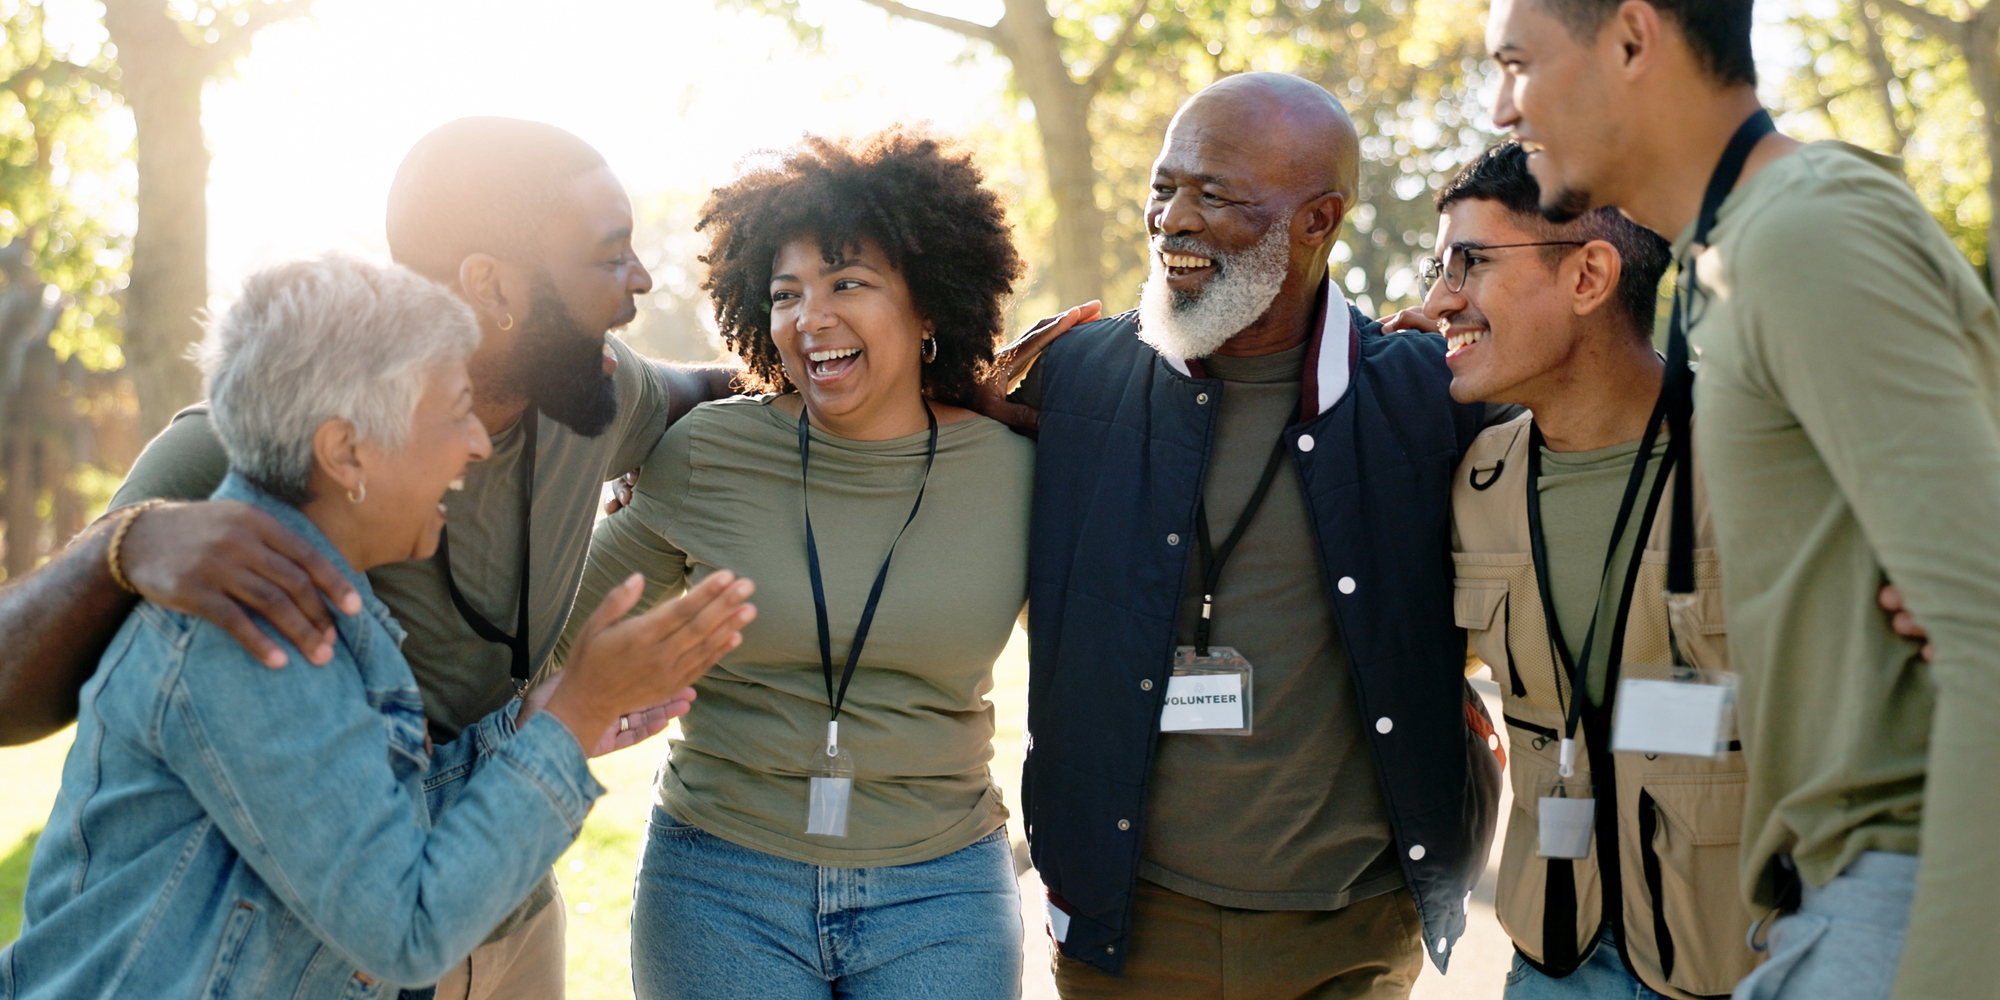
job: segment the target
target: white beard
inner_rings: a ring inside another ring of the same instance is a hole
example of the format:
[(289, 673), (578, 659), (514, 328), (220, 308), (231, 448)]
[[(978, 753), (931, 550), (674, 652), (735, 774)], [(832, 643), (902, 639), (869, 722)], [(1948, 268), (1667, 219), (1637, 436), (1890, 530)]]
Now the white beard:
[(1202, 254), (1214, 260), (1219, 271), (1196, 298), (1184, 298), (1170, 288), (1158, 241), (1152, 250), (1150, 275), (1141, 292), (1139, 337), (1166, 357), (1186, 360), (1207, 357), (1267, 313), (1288, 274), (1290, 253), (1289, 226), (1274, 223), (1264, 236), (1248, 250), (1229, 255)]

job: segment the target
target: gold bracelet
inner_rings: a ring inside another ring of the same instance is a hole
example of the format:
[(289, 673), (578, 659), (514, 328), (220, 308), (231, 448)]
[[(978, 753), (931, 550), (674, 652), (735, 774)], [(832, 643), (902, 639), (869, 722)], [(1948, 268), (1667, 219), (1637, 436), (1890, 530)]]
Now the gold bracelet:
[(135, 595), (140, 593), (124, 574), (121, 564), (121, 547), (127, 533), (140, 514), (147, 510), (168, 503), (163, 499), (155, 498), (132, 506), (118, 512), (119, 522), (113, 530), (107, 553), (107, 563), (110, 575), (120, 588)]

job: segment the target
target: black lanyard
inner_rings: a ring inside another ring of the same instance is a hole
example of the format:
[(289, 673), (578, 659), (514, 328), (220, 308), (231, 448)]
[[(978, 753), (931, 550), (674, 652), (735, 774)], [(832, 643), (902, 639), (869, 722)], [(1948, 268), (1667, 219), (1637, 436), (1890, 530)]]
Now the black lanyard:
[(1286, 441), (1282, 435), (1274, 445), (1257, 486), (1219, 550), (1213, 548), (1204, 499), (1198, 500), (1195, 513), (1196, 531), (1203, 568), (1202, 605), (1201, 616), (1196, 625), (1196, 653), (1200, 656), (1208, 656), (1213, 598), (1223, 568), (1268, 494), (1284, 456)]
[[(1557, 682), (1559, 705), (1566, 675), (1569, 692), (1564, 709), (1565, 721), (1559, 759), (1565, 777), (1574, 764), (1574, 738), (1587, 696), (1587, 671), (1601, 612), (1604, 593), (1625, 530), (1640, 493), (1668, 399), (1664, 387), (1649, 418), (1621, 500), (1594, 595), (1591, 618), (1578, 658), (1573, 660), (1564, 639), (1554, 605), (1539, 494), (1543, 438), (1538, 425), (1532, 423), (1528, 448), (1527, 504), (1532, 553)], [(1655, 489), (1642, 522), (1650, 524), (1660, 493)], [(1674, 466), (1671, 449), (1661, 468), (1662, 477)], [(1642, 536), (1634, 541), (1634, 560), (1644, 540)], [(1635, 576), (1627, 573), (1627, 591)], [(1621, 610), (1629, 600), (1629, 594), (1621, 600)]]
[(1734, 188), (1750, 153), (1761, 139), (1776, 129), (1767, 111), (1761, 109), (1745, 120), (1732, 136), (1708, 182), (1690, 243), (1678, 262), (1669, 329), (1665, 393), (1668, 400), (1667, 419), (1670, 434), (1668, 459), (1685, 471), (1674, 483), (1674, 500), (1671, 512), (1667, 590), (1675, 594), (1692, 594), (1695, 589), (1694, 559), (1694, 520), (1691, 424), (1695, 373), (1690, 364), (1690, 350), (1686, 332), (1687, 318), (1698, 283), (1693, 262), (1703, 250), (1721, 205)]
[(929, 441), (923, 477), (910, 512), (891, 545), (875, 578), (850, 647), (837, 692), (835, 691), (828, 614), (814, 532), (810, 513), (808, 476), (810, 439), (808, 420), (802, 399), (798, 428), (802, 489), (804, 497), (807, 557), (816, 611), (819, 644), (831, 712), (829, 721), (837, 721), (848, 687), (869, 633), (896, 546), (919, 511), (937, 450), (938, 424), (929, 404), (925, 404), (929, 427)]
[(448, 530), (441, 528), (436, 558), (444, 576), (452, 602), (463, 620), (482, 640), (507, 646), (511, 653), (511, 674), (517, 693), (525, 687), (532, 673), (529, 621), (531, 520), (535, 483), (536, 450), (539, 415), (537, 408), (530, 404), (520, 418), (524, 434), (522, 466), (521, 532), (516, 633), (510, 635), (496, 627), (469, 603), (455, 583), (450, 564)]

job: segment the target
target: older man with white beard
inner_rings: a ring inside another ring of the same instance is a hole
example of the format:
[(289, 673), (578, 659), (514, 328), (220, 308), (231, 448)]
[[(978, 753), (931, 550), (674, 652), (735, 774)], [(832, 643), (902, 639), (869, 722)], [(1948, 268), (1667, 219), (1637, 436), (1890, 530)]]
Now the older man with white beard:
[(1078, 327), (1053, 344), (1017, 398), (1041, 409), (1031, 562), (1031, 680), (1024, 804), (1028, 834), (1044, 884), (1063, 997), (1406, 997), (1427, 954), (1444, 969), (1492, 836), (1500, 763), (1491, 726), (1463, 679), (1464, 635), (1454, 621), (1448, 523), (1450, 476), (1484, 411), (1451, 403), (1442, 340), (1426, 333), (1388, 335), (1342, 300), (1326, 260), (1356, 186), (1357, 139), (1344, 111), (1324, 89), (1292, 76), (1246, 73), (1196, 94), (1170, 124), (1147, 206), (1154, 266), (1137, 312)]

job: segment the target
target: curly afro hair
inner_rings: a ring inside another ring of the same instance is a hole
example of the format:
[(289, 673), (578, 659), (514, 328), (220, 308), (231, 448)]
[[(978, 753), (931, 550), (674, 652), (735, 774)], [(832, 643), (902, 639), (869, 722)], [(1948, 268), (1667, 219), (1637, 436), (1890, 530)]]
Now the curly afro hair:
[(785, 243), (803, 237), (817, 237), (828, 262), (865, 241), (874, 243), (903, 275), (917, 311), (934, 325), (937, 359), (923, 366), (922, 391), (932, 399), (959, 405), (969, 401), (1003, 331), (1003, 302), (1024, 270), (1000, 198), (983, 185), (983, 175), (968, 153), (913, 126), (894, 126), (868, 136), (847, 140), (810, 136), (779, 155), (776, 164), (757, 167), (711, 193), (696, 228), (710, 232), (707, 250), (700, 258), (710, 269), (702, 288), (710, 293), (722, 337), (746, 365), (745, 381), (758, 390), (784, 392), (793, 389), (770, 331), (770, 283), (775, 256)]

